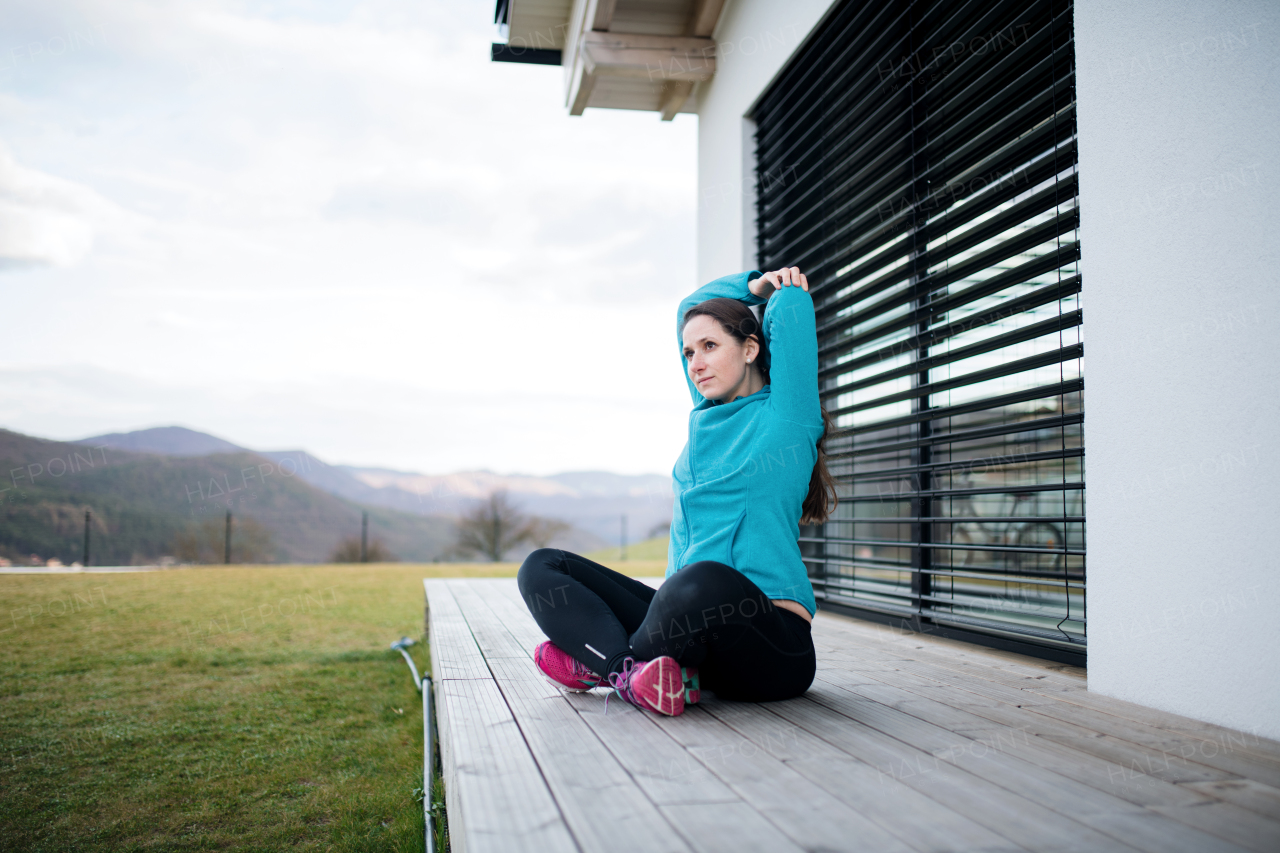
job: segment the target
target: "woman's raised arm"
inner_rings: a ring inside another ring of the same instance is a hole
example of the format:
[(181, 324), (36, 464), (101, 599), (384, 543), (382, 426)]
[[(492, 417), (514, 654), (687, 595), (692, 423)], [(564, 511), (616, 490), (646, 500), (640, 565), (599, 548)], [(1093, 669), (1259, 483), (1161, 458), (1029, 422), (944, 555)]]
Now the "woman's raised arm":
[(770, 287), (775, 289), (764, 310), (763, 329), (770, 353), (770, 397), (775, 408), (784, 419), (800, 424), (821, 426), (823, 421), (818, 390), (818, 364), (815, 309), (808, 288), (807, 278), (796, 267), (764, 274), (754, 285), (753, 291)]

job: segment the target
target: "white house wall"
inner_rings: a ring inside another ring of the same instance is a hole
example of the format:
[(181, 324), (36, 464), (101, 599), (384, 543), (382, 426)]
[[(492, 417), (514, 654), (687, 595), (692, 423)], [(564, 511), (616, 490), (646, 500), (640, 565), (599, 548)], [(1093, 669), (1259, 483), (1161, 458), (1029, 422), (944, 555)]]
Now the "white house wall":
[(713, 35), (717, 43), (717, 69), (714, 79), (701, 86), (696, 98), (699, 128), (698, 275), (700, 283), (755, 266), (754, 193), (754, 148), (746, 115), (753, 104), (833, 4), (828, 0), (729, 0)]
[[(1280, 739), (1280, 454), (1280, 206), (1276, 202), (1280, 173), (1280, 4), (1270, 0), (1076, 0), (1075, 13), (1078, 76), (1084, 303), (1088, 357), (1086, 400), (1089, 577), (1088, 612), (1090, 690)], [(698, 92), (699, 136), (698, 274), (701, 281), (754, 266), (753, 151), (746, 114), (832, 4), (823, 0), (730, 0), (714, 35), (720, 47), (718, 74)]]
[(1280, 212), (1277, 156), (1280, 152), (1280, 4), (1272, 0), (1077, 0), (1075, 8), (1086, 351), (1089, 690), (1280, 739), (1280, 455)]

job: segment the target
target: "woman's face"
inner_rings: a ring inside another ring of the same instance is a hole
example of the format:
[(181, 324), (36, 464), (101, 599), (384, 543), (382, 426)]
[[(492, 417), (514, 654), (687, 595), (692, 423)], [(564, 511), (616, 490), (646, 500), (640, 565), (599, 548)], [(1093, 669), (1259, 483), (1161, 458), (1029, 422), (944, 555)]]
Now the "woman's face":
[(698, 315), (687, 321), (683, 331), (684, 356), (687, 360), (690, 379), (705, 398), (712, 400), (733, 400), (747, 386), (751, 366), (747, 359), (754, 360), (759, 348), (755, 340), (750, 338), (741, 344), (725, 331), (718, 320), (706, 315)]

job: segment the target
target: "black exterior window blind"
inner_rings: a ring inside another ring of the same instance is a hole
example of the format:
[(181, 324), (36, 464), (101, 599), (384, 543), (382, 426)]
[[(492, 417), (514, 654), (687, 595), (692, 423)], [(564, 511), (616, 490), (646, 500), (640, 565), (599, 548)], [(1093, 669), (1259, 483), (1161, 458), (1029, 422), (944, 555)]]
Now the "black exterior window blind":
[(817, 310), (822, 398), (840, 429), (827, 445), (842, 502), (828, 524), (802, 529), (802, 549), (820, 601), (858, 609), (862, 614), (1082, 663), (1086, 638), (1082, 333), (1072, 6), (1069, 1), (849, 0), (832, 11), (756, 106), (758, 261), (761, 270), (796, 264), (808, 273)]

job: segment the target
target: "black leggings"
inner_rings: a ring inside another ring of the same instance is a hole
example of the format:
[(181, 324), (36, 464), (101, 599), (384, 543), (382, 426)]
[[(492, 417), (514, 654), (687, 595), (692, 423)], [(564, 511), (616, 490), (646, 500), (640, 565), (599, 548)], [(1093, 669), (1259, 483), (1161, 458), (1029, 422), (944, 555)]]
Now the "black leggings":
[(775, 606), (757, 586), (732, 567), (708, 560), (691, 564), (668, 578), (658, 590), (575, 554), (545, 547), (530, 554), (518, 572), (519, 589), (536, 622), (554, 644), (600, 675), (620, 672), (627, 656), (646, 661), (667, 654), (684, 666), (698, 666), (701, 686), (721, 698), (742, 701), (774, 701), (802, 695), (814, 680), (816, 662), (810, 624), (802, 616)]

